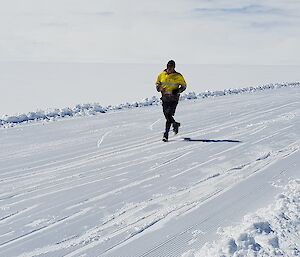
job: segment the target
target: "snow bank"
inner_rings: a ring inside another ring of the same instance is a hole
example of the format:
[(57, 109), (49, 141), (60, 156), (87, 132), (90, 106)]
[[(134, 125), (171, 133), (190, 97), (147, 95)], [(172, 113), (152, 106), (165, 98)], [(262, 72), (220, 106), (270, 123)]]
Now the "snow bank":
[[(144, 99), (140, 102), (128, 103), (122, 104), (115, 106), (111, 106), (103, 107), (97, 103), (91, 104), (81, 104), (77, 105), (73, 108), (68, 108), (49, 110), (45, 111), (31, 112), (27, 114), (20, 114), (15, 116), (11, 116), (5, 115), (0, 118), (0, 127), (9, 127), (14, 126), (14, 124), (26, 123), (34, 121), (46, 120), (54, 120), (60, 118), (66, 117), (81, 116), (85, 116), (94, 115), (98, 113), (104, 113), (115, 110), (120, 110), (124, 109), (141, 107), (154, 105), (158, 105), (160, 101), (159, 97), (153, 96), (153, 97)], [(211, 97), (216, 97), (228, 95), (247, 93), (272, 89), (276, 89), (290, 87), (300, 87), (300, 82), (295, 82), (293, 83), (283, 83), (262, 85), (254, 87), (250, 87), (235, 89), (226, 89), (222, 91), (207, 91), (199, 93), (192, 92), (188, 93), (182, 95), (180, 99), (183, 100), (189, 100), (206, 98)]]
[(205, 244), (200, 251), (196, 252), (192, 250), (182, 255), (185, 257), (236, 257), (249, 256), (253, 257), (282, 256), (300, 256), (300, 180), (293, 180), (284, 188), (284, 192), (277, 197), (276, 202), (266, 208), (260, 210), (253, 214), (245, 216), (243, 221), (240, 225), (217, 230), (221, 237), (219, 241)]

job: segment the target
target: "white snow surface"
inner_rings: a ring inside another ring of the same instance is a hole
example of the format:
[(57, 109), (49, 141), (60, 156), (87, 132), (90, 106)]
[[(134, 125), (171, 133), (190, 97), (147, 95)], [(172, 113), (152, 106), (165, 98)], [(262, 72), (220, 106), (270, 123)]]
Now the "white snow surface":
[(110, 111), (105, 114), (59, 119), (55, 122), (37, 122), (0, 129), (0, 257), (46, 256), (157, 257), (223, 256), (299, 256), (299, 220), (300, 114), (300, 86), (283, 86), (274, 90), (258, 90), (245, 94), (227, 94), (222, 97), (211, 97), (179, 102), (175, 118), (182, 124), (178, 136), (171, 135), (168, 144), (161, 141), (162, 133), (165, 123), (160, 104), (156, 104), (143, 108)]
[(245, 215), (243, 222), (237, 226), (233, 227), (220, 228), (218, 232), (220, 235), (221, 239), (212, 243), (206, 243), (200, 251), (196, 252), (190, 250), (182, 255), (182, 257), (215, 257), (220, 256), (224, 257), (229, 256), (255, 256), (259, 257), (268, 256), (300, 256), (300, 180), (293, 180), (284, 187), (284, 192), (278, 195), (276, 201), (267, 207), (259, 210), (254, 214)]

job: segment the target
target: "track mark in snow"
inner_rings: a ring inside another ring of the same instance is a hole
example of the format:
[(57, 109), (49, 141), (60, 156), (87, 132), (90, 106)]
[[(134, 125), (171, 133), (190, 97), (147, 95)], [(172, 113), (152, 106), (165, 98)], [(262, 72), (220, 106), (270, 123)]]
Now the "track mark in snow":
[(84, 204), (93, 202), (98, 201), (107, 197), (114, 194), (119, 193), (124, 190), (132, 187), (140, 185), (144, 183), (160, 177), (162, 175), (157, 174), (157, 175), (137, 181), (135, 181), (127, 185), (115, 189), (111, 191), (109, 191), (98, 196), (86, 199), (70, 207), (67, 208), (69, 209), (73, 209), (71, 208), (77, 207)]
[(0, 197), (0, 201), (2, 201), (10, 199), (15, 197), (19, 195), (18, 194), (8, 195), (2, 194), (4, 195), (0, 195), (1, 199)]
[(103, 136), (102, 136), (100, 140), (98, 140), (97, 145), (98, 148), (100, 148), (100, 146), (102, 143), (105, 137), (111, 133), (111, 131), (106, 132)]
[(282, 122), (288, 121), (294, 119), (296, 116), (296, 112), (287, 112), (289, 113), (285, 113), (281, 114), (275, 118), (271, 119), (267, 119), (257, 123), (252, 123), (247, 126), (248, 127), (254, 126), (257, 125), (268, 125), (273, 123)]
[(288, 126), (278, 130), (274, 133), (268, 136), (262, 138), (258, 140), (251, 143), (253, 145), (261, 142), (265, 140), (281, 134), (286, 130), (293, 127), (295, 125), (291, 125), (289, 126)]
[[(252, 162), (245, 163), (238, 166), (232, 168), (227, 171), (228, 172), (236, 170), (240, 170), (246, 168), (254, 168), (256, 169), (252, 172), (256, 172), (262, 169), (267, 165), (279, 159), (282, 159), (287, 157), (299, 150), (299, 146), (297, 141), (296, 143), (292, 143), (291, 145), (287, 146), (283, 149), (273, 152), (268, 152), (263, 154)], [(271, 159), (268, 162), (267, 159)], [(258, 169), (255, 168), (257, 165)]]
[(0, 239), (2, 237), (8, 236), (14, 233), (14, 231), (11, 231), (4, 233), (0, 235)]
[[(86, 208), (69, 216), (67, 216), (60, 218), (52, 223), (30, 231), (24, 234), (20, 235), (19, 236), (4, 242), (0, 243), (0, 249), (7, 246), (19, 241), (23, 240), (34, 235), (38, 233), (40, 233), (48, 229), (55, 227), (64, 223), (65, 221), (75, 219), (79, 217), (80, 216), (84, 215), (89, 212), (92, 208)], [(33, 255), (28, 255), (25, 253), (20, 256), (31, 256)], [(33, 256), (35, 256), (34, 253)]]
[(160, 121), (162, 119), (159, 119), (157, 120), (153, 123), (151, 124), (149, 128), (150, 128), (151, 132), (153, 129), (154, 125)]
[(198, 185), (199, 184), (206, 182), (211, 179), (221, 176), (221, 173), (216, 173), (211, 175), (210, 175), (192, 184), (192, 187), (194, 187)]
[(271, 155), (271, 153), (269, 152), (256, 159), (256, 161), (259, 161), (264, 160), (270, 157)]
[(152, 171), (159, 168), (163, 167), (170, 164), (171, 163), (178, 160), (179, 159), (180, 159), (185, 156), (193, 152), (191, 151), (183, 154), (181, 154), (173, 158), (163, 162), (162, 164), (157, 164), (151, 167), (150, 170), (151, 171)]
[(34, 221), (24, 226), (27, 227), (36, 227), (44, 223), (49, 222), (49, 219), (37, 219), (39, 220), (34, 220)]
[(250, 136), (254, 135), (262, 131), (267, 128), (267, 126), (263, 126), (261, 127), (256, 129), (251, 133), (247, 134)]
[(161, 175), (158, 174), (151, 177), (138, 181), (136, 181), (127, 185), (116, 189), (103, 194), (87, 200), (88, 203), (91, 202), (97, 201), (101, 199), (105, 198), (110, 195), (120, 192), (125, 189), (126, 189), (143, 184), (145, 182), (151, 181), (151, 180), (159, 178)]
[(141, 233), (152, 226), (158, 222), (162, 219), (164, 218), (158, 218), (152, 221), (148, 224), (143, 225), (142, 227), (136, 228), (135, 227), (136, 231), (131, 233), (126, 239), (127, 240)]
[(3, 223), (7, 222), (7, 220), (14, 218), (17, 216), (21, 215), (36, 208), (37, 206), (38, 208), (38, 205), (34, 205), (28, 208), (26, 208), (20, 211), (17, 211), (13, 213), (7, 215), (1, 218), (0, 219), (0, 224)]
[(245, 163), (247, 164), (242, 164), (238, 166), (234, 167), (230, 169), (229, 170), (229, 171), (240, 170), (250, 165), (250, 163)]
[(170, 177), (174, 178), (186, 173), (190, 171), (191, 170), (198, 168), (206, 164), (214, 161), (220, 159), (218, 158), (214, 158), (212, 159), (211, 159), (207, 161), (200, 163), (194, 166), (182, 171), (183, 172), (180, 172)]
[(3, 223), (3, 221), (7, 220), (7, 219), (12, 217), (19, 213), (20, 212), (16, 212), (9, 214), (3, 217), (0, 217), (0, 223)]

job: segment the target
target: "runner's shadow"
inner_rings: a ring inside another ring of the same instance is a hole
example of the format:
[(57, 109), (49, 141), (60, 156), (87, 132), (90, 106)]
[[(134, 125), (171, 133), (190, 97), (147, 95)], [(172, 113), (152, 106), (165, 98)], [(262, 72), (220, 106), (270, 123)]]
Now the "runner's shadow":
[(216, 143), (220, 142), (235, 143), (240, 143), (243, 141), (235, 140), (220, 140), (204, 139), (198, 139), (188, 138), (184, 138), (184, 141), (200, 142), (218, 142)]

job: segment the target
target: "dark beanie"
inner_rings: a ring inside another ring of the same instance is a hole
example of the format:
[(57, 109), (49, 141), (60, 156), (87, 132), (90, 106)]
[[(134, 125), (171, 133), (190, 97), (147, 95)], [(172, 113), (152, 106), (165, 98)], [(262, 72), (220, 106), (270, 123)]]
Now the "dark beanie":
[(170, 60), (169, 62), (168, 60), (167, 67), (174, 67), (175, 69), (175, 61), (174, 60)]

